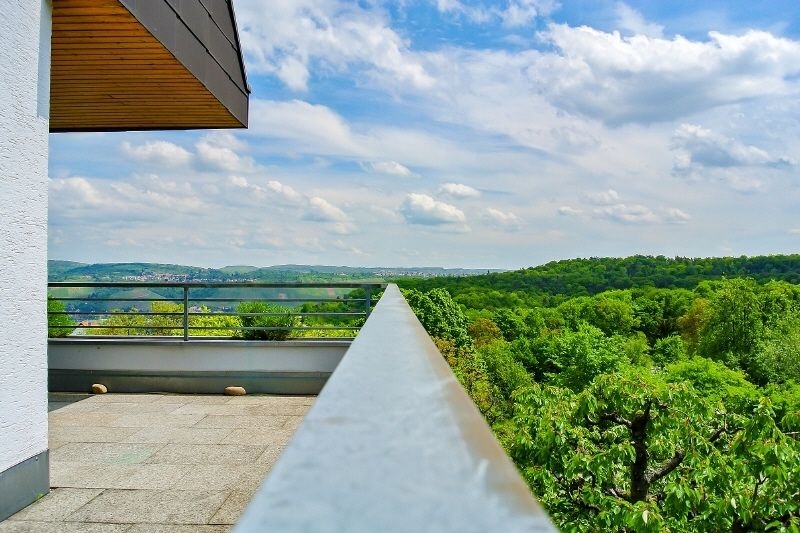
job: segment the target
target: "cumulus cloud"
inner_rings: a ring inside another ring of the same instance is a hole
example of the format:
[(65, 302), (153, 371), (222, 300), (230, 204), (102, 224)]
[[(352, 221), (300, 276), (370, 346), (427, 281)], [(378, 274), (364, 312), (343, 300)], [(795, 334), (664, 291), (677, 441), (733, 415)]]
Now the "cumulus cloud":
[[(788, 157), (777, 155), (757, 146), (750, 145), (698, 125), (690, 124), (683, 124), (673, 132), (671, 147), (673, 151), (673, 175), (688, 178), (692, 180), (707, 179), (720, 181), (734, 190), (745, 193), (759, 191), (764, 185), (764, 179), (774, 175), (780, 171), (792, 170), (798, 164)], [(757, 174), (752, 171), (759, 168)]]
[(587, 200), (591, 203), (597, 205), (601, 205), (614, 204), (619, 202), (620, 198), (619, 194), (613, 189), (609, 189), (605, 191), (593, 192), (589, 192), (585, 194)]
[(251, 102), (251, 114), (250, 131), (261, 136), (284, 139), (313, 153), (324, 155), (362, 155), (366, 152), (359, 144), (346, 121), (334, 111), (323, 105), (313, 104), (297, 99), (282, 101), (256, 99)]
[(673, 120), (701, 111), (758, 97), (797, 94), (800, 89), (797, 76), (800, 71), (800, 43), (765, 32), (752, 30), (740, 35), (729, 35), (710, 31), (708, 41), (693, 41), (680, 36), (669, 39), (639, 35), (625, 37), (616, 32), (605, 32), (584, 26), (574, 27), (562, 24), (551, 24), (539, 37), (556, 48), (557, 53), (544, 53), (533, 56), (528, 73), (536, 88), (556, 106), (616, 125), (633, 122), (648, 123)]
[(664, 27), (661, 25), (647, 22), (641, 13), (623, 2), (618, 2), (615, 6), (615, 11), (617, 18), (617, 26), (621, 29), (636, 35), (643, 35), (659, 38), (663, 36)]
[(342, 222), (348, 219), (347, 215), (339, 208), (335, 206), (323, 198), (319, 197), (311, 197), (309, 201), (308, 209), (304, 218), (307, 220), (321, 222)]
[(675, 161), (674, 170), (678, 173), (684, 173), (698, 167), (729, 167), (748, 166), (789, 167), (796, 164), (788, 158), (771, 154), (765, 150), (752, 145), (748, 145), (698, 125), (690, 124), (683, 124), (673, 132), (672, 146), (675, 151)]
[(418, 193), (410, 193), (406, 197), (400, 209), (401, 212), (407, 222), (414, 224), (433, 226), (448, 224), (462, 224), (466, 221), (466, 217), (463, 211), (452, 205), (441, 201), (436, 200), (430, 196)]
[(380, 9), (371, 9), (364, 4), (342, 0), (277, 2), (273, 0), (252, 0), (236, 6), (243, 48), (247, 56), (249, 69), (256, 73), (267, 73), (275, 75), (290, 89), (303, 92), (307, 89), (313, 63), (323, 65), (325, 69), (342, 72), (356, 68), (364, 68), (378, 75), (385, 75), (398, 82), (421, 88), (432, 87), (433, 81), (409, 50), (409, 43), (393, 30)]
[(138, 145), (134, 145), (127, 141), (120, 143), (120, 149), (123, 155), (127, 158), (136, 161), (169, 167), (177, 167), (185, 165), (190, 162), (192, 155), (189, 151), (173, 143), (161, 140), (151, 140)]
[(557, 210), (557, 214), (564, 216), (576, 216), (582, 213), (581, 209), (577, 209), (569, 206), (560, 206)]
[(665, 212), (665, 220), (669, 222), (678, 223), (685, 223), (691, 220), (691, 216), (682, 210), (677, 208), (668, 208)]
[(484, 210), (481, 217), (490, 224), (494, 226), (504, 228), (504, 229), (515, 230), (520, 228), (522, 224), (522, 220), (517, 215), (512, 212), (489, 207)]
[(81, 177), (50, 179), (49, 189), (59, 200), (50, 204), (50, 213), (56, 218), (81, 216), (91, 219), (116, 219), (121, 216), (125, 216), (126, 220), (159, 217), (164, 211), (183, 213), (199, 213), (206, 205), (189, 183), (173, 181), (152, 174), (136, 176), (129, 181), (106, 180)]
[(293, 203), (299, 202), (303, 200), (303, 195), (291, 187), (276, 180), (269, 180), (266, 186), (267, 189), (279, 195), (286, 200)]
[(195, 145), (198, 160), (205, 168), (233, 172), (253, 172), (258, 168), (252, 157), (239, 155), (237, 151), (247, 147), (230, 134), (209, 134), (200, 139)]
[(647, 223), (656, 222), (658, 219), (654, 212), (649, 208), (643, 205), (635, 204), (631, 205), (621, 203), (612, 205), (595, 208), (594, 213), (603, 217), (619, 222), (628, 224), (639, 223)]
[(395, 161), (380, 161), (376, 162), (365, 163), (365, 167), (375, 172), (389, 175), (405, 177), (410, 177), (415, 174), (407, 167)]
[(486, 23), (497, 20), (507, 27), (517, 27), (529, 25), (538, 17), (547, 16), (558, 7), (559, 3), (554, 0), (509, 0), (505, 6), (478, 4), (467, 4), (458, 0), (436, 0), (438, 10), (443, 13), (454, 14), (465, 18), (475, 23)]
[(465, 199), (466, 198), (476, 198), (481, 196), (481, 192), (474, 188), (464, 184), (458, 183), (445, 183), (439, 187), (438, 192), (455, 198)]

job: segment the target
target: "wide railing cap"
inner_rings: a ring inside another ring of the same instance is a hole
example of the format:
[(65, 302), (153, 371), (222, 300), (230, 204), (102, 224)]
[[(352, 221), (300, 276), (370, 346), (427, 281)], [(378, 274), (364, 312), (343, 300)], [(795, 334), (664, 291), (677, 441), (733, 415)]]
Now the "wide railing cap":
[(530, 491), (394, 284), (388, 286), (384, 295), (312, 407), (294, 437), (244, 513), (235, 531), (239, 533), (270, 531), (301, 532), (419, 532), (556, 531)]

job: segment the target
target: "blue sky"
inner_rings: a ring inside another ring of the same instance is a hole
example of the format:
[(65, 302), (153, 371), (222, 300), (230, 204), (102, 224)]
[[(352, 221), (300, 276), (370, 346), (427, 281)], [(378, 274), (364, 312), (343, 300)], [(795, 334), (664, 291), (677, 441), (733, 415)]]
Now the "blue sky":
[(309, 263), (320, 264), (518, 268), (561, 258), (647, 254), (706, 256), (798, 252), (800, 239), (800, 8), (796, 1), (627, 2), (530, 0), (478, 1), (456, 0), (351, 1), (327, 0), (234, 0), (252, 89), (249, 130), (51, 135), (49, 257), (89, 262), (152, 261), (201, 265)]

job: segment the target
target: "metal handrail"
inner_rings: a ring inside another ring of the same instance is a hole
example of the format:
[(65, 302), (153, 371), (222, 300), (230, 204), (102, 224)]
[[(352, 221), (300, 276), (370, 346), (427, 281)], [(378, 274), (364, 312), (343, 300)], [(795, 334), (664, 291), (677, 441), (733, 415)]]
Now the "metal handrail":
[[(66, 296), (50, 296), (51, 300), (58, 301), (70, 306), (62, 311), (48, 311), (48, 316), (86, 317), (101, 320), (108, 320), (112, 317), (123, 316), (159, 317), (181, 318), (180, 322), (173, 325), (148, 324), (144, 325), (109, 324), (107, 323), (77, 325), (81, 329), (115, 329), (129, 331), (145, 330), (151, 334), (134, 336), (162, 337), (170, 332), (183, 332), (183, 340), (210, 338), (202, 335), (190, 335), (194, 331), (216, 330), (238, 334), (250, 331), (294, 332), (303, 331), (359, 331), (362, 324), (347, 323), (340, 326), (334, 323), (320, 324), (265, 326), (228, 325), (204, 326), (192, 325), (189, 319), (197, 317), (277, 317), (298, 318), (304, 322), (310, 317), (356, 319), (370, 317), (373, 293), (386, 287), (385, 283), (343, 282), (308, 282), (286, 283), (230, 282), (48, 282), (48, 289), (77, 288), (100, 289), (129, 289), (144, 288), (154, 290), (163, 289), (182, 290), (181, 297), (160, 296), (144, 298), (116, 297), (94, 293), (84, 297)], [(233, 303), (237, 302), (304, 303), (338, 303), (346, 307), (340, 311), (302, 311), (298, 309), (289, 309), (285, 312), (231, 312), (225, 309), (218, 311), (190, 311), (190, 303)], [(284, 289), (298, 291), (313, 289), (360, 289), (364, 291), (364, 296), (320, 297), (314, 294), (307, 295), (293, 294), (291, 298), (261, 297), (255, 294), (247, 297), (191, 297), (192, 289)], [(91, 303), (114, 303), (159, 302), (182, 304), (182, 310), (164, 312), (141, 310), (132, 306), (128, 309), (91, 309)], [(73, 326), (54, 324), (48, 326), (49, 332), (63, 330)], [(89, 305), (90, 309), (78, 308), (80, 303)], [(359, 306), (363, 310), (355, 311)]]

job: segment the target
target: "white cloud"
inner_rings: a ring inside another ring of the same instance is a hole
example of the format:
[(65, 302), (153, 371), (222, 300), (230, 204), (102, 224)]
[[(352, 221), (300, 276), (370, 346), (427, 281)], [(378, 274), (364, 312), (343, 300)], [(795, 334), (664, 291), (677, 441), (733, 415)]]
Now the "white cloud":
[(249, 188), (249, 183), (246, 177), (239, 176), (229, 176), (228, 181), (234, 186), (240, 188)]
[(677, 208), (668, 208), (665, 212), (665, 220), (669, 222), (678, 223), (685, 223), (691, 220), (691, 216), (682, 210)]
[(513, 230), (519, 229), (522, 224), (522, 220), (517, 215), (512, 212), (489, 207), (484, 210), (484, 211), (481, 217), (492, 225), (503, 228)]
[(366, 163), (365, 166), (373, 171), (389, 175), (405, 177), (410, 177), (415, 174), (407, 167), (395, 161), (380, 161), (378, 162), (374, 162)]
[(761, 31), (749, 31), (741, 35), (729, 35), (710, 31), (708, 41), (694, 41), (678, 36), (671, 39), (655, 38), (644, 35), (624, 37), (617, 32), (609, 33), (584, 26), (576, 28), (561, 24), (552, 24), (539, 36), (557, 49), (557, 53), (544, 53), (533, 56), (528, 73), (538, 92), (542, 93), (556, 106), (615, 125), (633, 122), (648, 123), (671, 120), (716, 107), (760, 97), (798, 94), (800, 89), (797, 76), (800, 71), (800, 43)]
[(332, 241), (332, 246), (338, 250), (346, 252), (351, 254), (360, 256), (367, 255), (365, 252), (358, 248), (339, 239)]
[(504, 25), (508, 27), (515, 27), (529, 25), (537, 16), (546, 16), (558, 6), (558, 2), (554, 0), (510, 0), (507, 7), (498, 13)]
[(664, 27), (661, 25), (647, 22), (640, 12), (632, 8), (623, 2), (616, 2), (615, 11), (617, 18), (617, 26), (621, 29), (636, 35), (642, 35), (659, 38), (663, 36)]
[(342, 222), (348, 219), (347, 215), (339, 208), (335, 206), (323, 198), (319, 197), (310, 198), (307, 212), (304, 218), (311, 221), (326, 222)]
[(464, 184), (458, 183), (445, 183), (439, 187), (438, 192), (456, 198), (476, 198), (481, 196), (481, 192), (474, 188)]
[(436, 0), (437, 8), (440, 12), (453, 14), (464, 17), (474, 23), (487, 23), (498, 19), (506, 27), (517, 27), (529, 25), (538, 17), (547, 16), (558, 7), (559, 3), (554, 0), (509, 0), (503, 8), (497, 5), (467, 4), (458, 0)]
[(80, 177), (69, 177), (71, 178), (53, 179), (50, 180), (49, 188), (51, 193), (55, 193), (58, 200), (55, 205), (60, 209), (69, 208), (96, 207), (102, 206), (104, 203), (103, 195), (86, 178)]
[(253, 158), (248, 156), (240, 156), (237, 152), (245, 147), (236, 138), (229, 134), (209, 134), (200, 139), (195, 145), (196, 153), (199, 161), (207, 168), (231, 172), (252, 172), (256, 170), (257, 166)]
[(132, 160), (159, 165), (167, 167), (178, 167), (188, 164), (191, 159), (192, 155), (189, 151), (173, 143), (160, 140), (151, 140), (138, 145), (134, 145), (127, 141), (120, 143), (120, 149), (125, 157)]
[(673, 151), (673, 164), (672, 171), (674, 175), (696, 180), (704, 179), (721, 181), (734, 190), (745, 193), (755, 192), (763, 188), (765, 179), (776, 175), (780, 172), (794, 169), (798, 164), (788, 157), (776, 155), (762, 148), (744, 143), (698, 125), (690, 124), (683, 124), (673, 132), (671, 147)]
[(250, 131), (261, 136), (284, 139), (310, 152), (318, 154), (349, 155), (357, 155), (366, 153), (359, 145), (345, 120), (325, 105), (316, 105), (300, 100), (279, 101), (255, 99), (251, 101), (251, 114)]
[(618, 203), (620, 199), (619, 194), (613, 189), (609, 189), (605, 191), (595, 192), (590, 192), (585, 194), (587, 200), (591, 203), (597, 205), (605, 205)]
[(295, 203), (302, 201), (303, 197), (304, 196), (291, 187), (275, 180), (270, 180), (267, 184), (267, 189), (278, 194), (282, 197), (290, 202)]
[(428, 195), (417, 193), (410, 193), (406, 197), (400, 209), (401, 212), (407, 222), (414, 224), (435, 226), (445, 224), (462, 224), (466, 221), (466, 217), (463, 211), (452, 205), (436, 200)]
[(629, 224), (640, 223), (650, 223), (658, 221), (657, 217), (651, 209), (645, 206), (636, 204), (630, 205), (621, 203), (612, 205), (596, 208), (593, 213), (617, 222)]
[(569, 206), (560, 206), (557, 210), (558, 214), (564, 216), (576, 216), (582, 213), (581, 209), (577, 209)]
[(800, 235), (800, 228), (799, 228), (788, 229), (788, 233), (792, 235)]
[(128, 181), (108, 180), (77, 177), (50, 179), (50, 191), (58, 201), (50, 203), (50, 212), (55, 218), (68, 217), (84, 217), (89, 220), (125, 217), (125, 220), (152, 219), (163, 215), (165, 211), (180, 213), (198, 213), (205, 207), (205, 203), (194, 191), (190, 184), (165, 179), (157, 175), (139, 175)]
[(683, 124), (674, 131), (672, 147), (676, 151), (674, 169), (679, 173), (690, 171), (694, 167), (726, 167), (749, 166), (788, 167), (796, 164), (788, 158), (773, 155), (765, 150), (752, 145), (747, 145), (738, 141), (697, 125), (691, 124)]
[(357, 68), (364, 68), (378, 75), (385, 75), (398, 82), (421, 88), (429, 88), (434, 83), (409, 50), (409, 43), (391, 28), (382, 10), (369, 8), (358, 3), (341, 0), (296, 0), (291, 2), (270, 0), (252, 0), (236, 5), (242, 42), (250, 72), (274, 74), (291, 89), (304, 92), (308, 87), (312, 67), (320, 66), (321, 70), (343, 72)]

